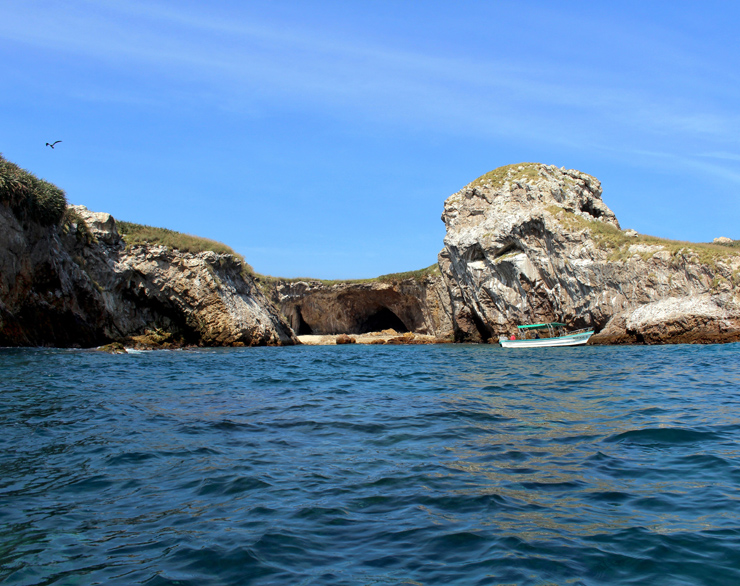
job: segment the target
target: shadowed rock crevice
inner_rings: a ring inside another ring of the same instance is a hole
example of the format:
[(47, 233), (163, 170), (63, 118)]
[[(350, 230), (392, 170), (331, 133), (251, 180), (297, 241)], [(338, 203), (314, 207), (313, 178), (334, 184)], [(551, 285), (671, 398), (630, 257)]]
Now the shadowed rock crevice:
[(286, 316), (291, 327), (297, 336), (309, 336), (314, 333), (310, 325), (307, 324), (301, 312), (301, 306), (296, 304), (291, 314)]
[[(193, 323), (188, 323), (188, 318), (173, 304), (147, 294), (145, 284), (139, 279), (128, 281), (128, 286), (120, 291), (121, 298), (137, 309), (137, 311), (146, 316), (147, 330), (152, 331), (167, 332), (171, 340), (183, 345), (197, 345), (200, 339), (197, 329)], [(141, 330), (135, 333), (142, 333)]]
[(357, 333), (361, 334), (363, 333), (374, 332), (391, 329), (401, 333), (409, 332), (409, 330), (402, 320), (387, 307), (383, 307), (369, 316), (357, 326)]
[(485, 255), (482, 248), (479, 244), (475, 244), (468, 249), (465, 254), (468, 263), (474, 263), (485, 260)]
[(490, 329), (480, 318), (477, 313), (473, 312), (471, 316), (477, 332), (482, 342), (488, 342), (492, 337), (492, 333)]
[(296, 327), (294, 328), (298, 336), (299, 335), (309, 335), (313, 334), (313, 329), (309, 325), (304, 319), (301, 310), (300, 306), (295, 306), (295, 315)]
[(597, 219), (601, 218), (603, 215), (603, 211), (594, 206), (592, 200), (584, 201), (580, 206), (580, 211), (584, 212)]
[(450, 304), (448, 291), (440, 275), (427, 275), (422, 278), (411, 278), (383, 281), (326, 284), (320, 281), (271, 281), (264, 284), (270, 299), (299, 335), (361, 334), (391, 329), (401, 333), (411, 332), (451, 339)]
[[(516, 254), (525, 253), (523, 249), (517, 242), (512, 242), (505, 245), (498, 251), (494, 255), (494, 259), (499, 259), (507, 255), (512, 255)], [(481, 259), (484, 258), (481, 252)]]

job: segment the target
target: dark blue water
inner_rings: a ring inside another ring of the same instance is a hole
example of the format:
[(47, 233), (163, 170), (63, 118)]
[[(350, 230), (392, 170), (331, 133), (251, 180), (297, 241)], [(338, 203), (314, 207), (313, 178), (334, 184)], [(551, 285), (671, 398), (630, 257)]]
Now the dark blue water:
[(731, 345), (504, 350), (489, 346), (345, 346), (154, 352), (114, 356), (90, 351), (0, 350), (0, 581), (4, 584), (291, 585), (430, 584), (740, 584), (740, 344)]

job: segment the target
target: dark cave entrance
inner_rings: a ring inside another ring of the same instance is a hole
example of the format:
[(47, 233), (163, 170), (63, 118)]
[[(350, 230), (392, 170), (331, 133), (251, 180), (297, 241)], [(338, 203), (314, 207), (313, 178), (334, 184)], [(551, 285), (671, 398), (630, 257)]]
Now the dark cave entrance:
[(295, 306), (295, 313), (297, 320), (296, 335), (312, 335), (313, 331), (309, 324), (305, 322), (301, 312), (300, 306)]
[(485, 324), (481, 318), (473, 310), (472, 315), (472, 319), (477, 330), (483, 342), (486, 343), (491, 339), (492, 335), (489, 329)]
[(130, 281), (122, 293), (123, 298), (137, 306), (139, 311), (145, 314), (150, 313), (146, 326), (137, 330), (136, 334), (144, 334), (148, 331), (161, 330), (172, 335), (171, 341), (179, 344), (190, 345), (203, 345), (202, 335), (174, 305), (169, 305), (153, 297), (148, 297), (144, 288), (137, 287), (137, 281)]
[(386, 307), (381, 307), (379, 310), (369, 316), (360, 324), (358, 329), (360, 334), (364, 333), (381, 331), (388, 329), (392, 329), (400, 333), (408, 332), (409, 330), (401, 319), (396, 314)]
[(580, 210), (587, 213), (595, 218), (599, 218), (603, 216), (602, 212), (594, 207), (592, 201), (588, 201), (580, 206)]

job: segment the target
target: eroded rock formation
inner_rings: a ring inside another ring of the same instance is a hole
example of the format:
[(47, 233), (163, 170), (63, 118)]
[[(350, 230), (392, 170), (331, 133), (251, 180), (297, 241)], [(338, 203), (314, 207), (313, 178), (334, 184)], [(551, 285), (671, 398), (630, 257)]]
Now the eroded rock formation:
[(37, 345), (90, 347), (114, 341), (157, 340), (176, 345), (189, 344), (227, 346), (292, 344), (297, 340), (236, 257), (213, 252), (185, 253), (160, 246), (136, 245), (127, 248), (116, 228), (115, 220), (108, 214), (91, 212), (81, 206), (71, 206), (76, 221), (66, 223), (64, 228), (20, 221), (7, 206), (0, 205), (0, 346)]
[(640, 342), (723, 341), (740, 339), (740, 318), (738, 290), (740, 279), (740, 250), (714, 244), (696, 245), (641, 236), (632, 230), (622, 231), (613, 212), (601, 200), (601, 183), (589, 174), (538, 164), (522, 164), (499, 168), (471, 183), (446, 200), (442, 217), (447, 227), (444, 250), (439, 254), (439, 264), (451, 294), (453, 323), (456, 340), (486, 340), (511, 331), (519, 324), (562, 320), (571, 326), (604, 328), (603, 342)]
[(22, 201), (14, 191), (0, 204), (0, 345), (94, 346), (110, 342), (221, 345), (293, 344), (297, 334), (356, 334), (389, 329), (460, 341), (493, 340), (524, 322), (563, 321), (574, 327), (591, 326), (601, 331), (591, 339), (596, 343), (714, 342), (740, 340), (740, 252), (735, 241), (720, 237), (715, 244), (693, 244), (662, 240), (622, 229), (612, 211), (602, 202), (600, 181), (582, 172), (538, 164), (522, 164), (499, 168), (474, 181), (446, 200), (442, 218), (448, 228), (437, 269), (361, 282), (287, 281), (252, 276), (236, 256), (212, 252), (186, 253), (161, 246), (125, 244), (111, 216), (71, 205), (66, 221), (20, 213)]
[(708, 343), (740, 341), (740, 307), (735, 299), (725, 294), (704, 294), (693, 297), (670, 297), (623, 311), (611, 318), (604, 329), (591, 339), (593, 344), (643, 344), (680, 343)]
[(295, 281), (279, 280), (269, 285), (269, 296), (297, 334), (360, 334), (387, 329), (392, 329), (398, 332), (414, 332), (444, 338), (452, 335), (449, 298), (444, 281), (439, 274), (427, 274), (413, 278), (402, 278), (363, 283), (340, 283), (328, 285), (318, 281)]

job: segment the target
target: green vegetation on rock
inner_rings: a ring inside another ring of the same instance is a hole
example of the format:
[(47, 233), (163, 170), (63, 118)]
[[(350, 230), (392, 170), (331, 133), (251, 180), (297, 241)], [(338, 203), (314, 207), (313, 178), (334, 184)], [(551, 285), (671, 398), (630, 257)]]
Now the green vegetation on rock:
[(327, 280), (304, 277), (288, 278), (277, 277), (266, 275), (258, 275), (260, 281), (269, 287), (279, 282), (318, 282), (324, 285), (329, 286), (340, 284), (370, 284), (376, 282), (391, 282), (409, 279), (413, 279), (417, 281), (421, 281), (429, 276), (440, 276), (441, 272), (437, 263), (428, 267), (413, 271), (387, 274), (372, 278), (362, 279), (347, 279)]
[(384, 282), (404, 280), (408, 279), (412, 279), (417, 281), (421, 281), (427, 277), (441, 275), (441, 272), (437, 263), (436, 263), (428, 267), (414, 271), (395, 273), (380, 276), (373, 280)]
[(717, 246), (721, 246), (731, 248), (740, 249), (740, 240), (733, 240), (730, 242), (718, 242), (712, 243)]
[(686, 257), (695, 256), (697, 262), (711, 266), (715, 266), (716, 261), (725, 258), (736, 255), (740, 252), (740, 241), (734, 241), (730, 244), (698, 243), (666, 239), (648, 235), (639, 234), (632, 236), (610, 224), (596, 220), (591, 220), (557, 206), (550, 206), (546, 209), (565, 227), (572, 230), (588, 230), (599, 248), (610, 251), (609, 261), (621, 261), (638, 254), (645, 259), (652, 257), (655, 252), (635, 253), (629, 251), (630, 246), (635, 245), (659, 246), (675, 257), (681, 255)]
[(469, 184), (469, 187), (473, 187), (489, 185), (494, 189), (502, 187), (506, 181), (517, 180), (537, 180), (538, 174), (541, 164), (537, 163), (520, 163), (499, 167), (481, 176)]
[(67, 207), (63, 215), (62, 222), (61, 220), (62, 233), (67, 234), (71, 231), (73, 226), (76, 228), (74, 233), (78, 241), (82, 243), (89, 244), (94, 243), (96, 239), (86, 222), (72, 207)]
[(60, 223), (65, 214), (67, 203), (64, 191), (50, 183), (21, 168), (0, 155), (0, 202), (11, 208), (18, 219), (22, 221), (31, 220), (43, 225), (51, 225)]
[(245, 267), (248, 273), (253, 273), (252, 267), (247, 264), (242, 256), (238, 254), (230, 247), (220, 242), (205, 238), (182, 233), (164, 228), (160, 228), (123, 221), (117, 221), (116, 226), (127, 245), (145, 244), (158, 245), (188, 253), (195, 253), (210, 251), (220, 254), (228, 254), (237, 258)]

